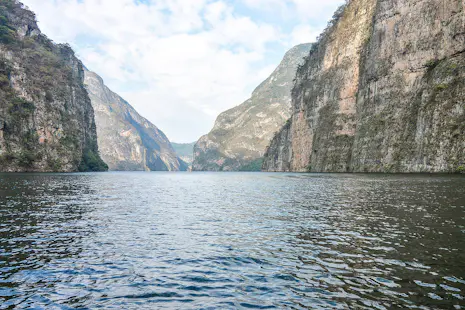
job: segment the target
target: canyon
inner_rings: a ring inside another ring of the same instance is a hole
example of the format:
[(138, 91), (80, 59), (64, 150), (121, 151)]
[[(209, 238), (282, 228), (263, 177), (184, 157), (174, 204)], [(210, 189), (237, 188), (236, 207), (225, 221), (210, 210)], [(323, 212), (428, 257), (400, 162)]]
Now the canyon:
[(224, 171), (261, 170), (263, 156), (267, 147), (274, 135), (285, 123), (291, 114), (291, 91), (297, 67), (303, 62), (303, 58), (307, 55), (312, 45), (308, 44), (301, 44), (288, 51), (282, 61), (269, 78), (259, 85), (254, 91), (251, 98), (242, 104), (219, 115), (211, 132), (199, 139), (194, 148), (194, 154), (193, 171)]
[(83, 83), (84, 79), (83, 65), (68, 45), (55, 44), (39, 31), (34, 14), (17, 1), (1, 0), (0, 6), (0, 171), (9, 172), (44, 172), (105, 171), (108, 167), (99, 156), (93, 108)]
[(95, 73), (85, 69), (85, 78), (84, 82), (94, 109), (97, 134), (98, 145), (102, 158), (108, 165), (110, 170), (115, 171), (187, 171), (188, 165), (177, 156), (169, 140), (163, 132), (149, 121), (143, 117), (126, 101), (107, 87), (102, 78)]
[(273, 139), (266, 152), (263, 167), (264, 171), (327, 172), (445, 172), (465, 172), (465, 22), (463, 1), (458, 0), (398, 0), (394, 1), (372, 0), (352, 0), (338, 11), (327, 29), (314, 46), (305, 62), (297, 71), (296, 81), (292, 93), (292, 115), (288, 122)]

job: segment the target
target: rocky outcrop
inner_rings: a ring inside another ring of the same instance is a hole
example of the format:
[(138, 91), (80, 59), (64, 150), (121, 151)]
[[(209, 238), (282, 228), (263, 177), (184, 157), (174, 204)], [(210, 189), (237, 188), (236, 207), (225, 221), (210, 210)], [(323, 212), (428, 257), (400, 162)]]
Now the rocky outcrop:
[(189, 143), (176, 143), (172, 142), (171, 145), (172, 143), (173, 148), (178, 156), (180, 158), (186, 163), (191, 166), (193, 162), (193, 150), (196, 143), (197, 142)]
[(40, 32), (33, 13), (24, 8), (22, 4), (14, 0), (0, 0), (0, 171), (14, 172), (19, 171), (58, 171), (62, 172), (75, 171), (99, 171), (108, 169), (99, 156), (93, 108), (83, 84), (84, 74), (82, 65), (68, 45), (56, 45)]
[(312, 44), (302, 44), (291, 49), (285, 56), (281, 63), (268, 79), (255, 89), (250, 99), (238, 106), (219, 115), (212, 131), (197, 142), (194, 149), (194, 157), (193, 170), (200, 171), (224, 171), (247, 170), (260, 170), (263, 156), (268, 145), (274, 135), (282, 126), (290, 116), (291, 98), (291, 90), (297, 66), (303, 62), (303, 57), (307, 55)]
[(107, 87), (100, 76), (85, 69), (85, 84), (95, 111), (95, 120), (97, 127), (99, 149), (102, 157), (112, 171), (172, 171), (187, 170), (187, 164), (177, 157), (168, 139), (163, 132), (150, 122), (138, 114), (136, 110), (127, 102)]
[(333, 22), (312, 50), (304, 65), (298, 71), (293, 91), (292, 116), (288, 124), (276, 135), (266, 153), (263, 167), (264, 171), (363, 172), (464, 172), (465, 168), (465, 21), (463, 1), (459, 0), (351, 0), (345, 9), (338, 12)]

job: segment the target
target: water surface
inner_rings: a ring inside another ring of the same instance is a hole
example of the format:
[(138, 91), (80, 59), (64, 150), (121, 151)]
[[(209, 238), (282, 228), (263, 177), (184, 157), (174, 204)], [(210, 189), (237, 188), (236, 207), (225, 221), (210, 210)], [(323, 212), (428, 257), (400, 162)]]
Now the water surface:
[(429, 309), (461, 309), (465, 304), (465, 178), (460, 176), (348, 175), (229, 173), (103, 173), (99, 174), (64, 174), (60, 175), (30, 174), (0, 175), (0, 308), (71, 309), (101, 308), (110, 309), (246, 309), (250, 308), (279, 309), (390, 309), (394, 308)]

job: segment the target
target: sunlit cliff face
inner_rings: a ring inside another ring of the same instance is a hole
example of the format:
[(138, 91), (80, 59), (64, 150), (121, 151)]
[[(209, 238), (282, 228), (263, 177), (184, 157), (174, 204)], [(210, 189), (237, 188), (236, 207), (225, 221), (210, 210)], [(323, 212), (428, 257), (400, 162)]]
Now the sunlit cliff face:
[(264, 168), (271, 171), (353, 172), (462, 172), (465, 168), (465, 114), (463, 103), (465, 96), (464, 71), (459, 69), (464, 66), (464, 11), (460, 1), (452, 0), (447, 1), (431, 0), (418, 2), (413, 8), (410, 1), (385, 2), (370, 0), (353, 0), (323, 36), (297, 75), (293, 96), (293, 115), (290, 122), (273, 141), (267, 153)]
[(202, 137), (195, 146), (193, 170), (233, 171), (238, 170), (260, 170), (262, 158), (269, 143), (275, 134), (285, 123), (291, 115), (291, 91), (297, 67), (303, 62), (303, 58), (307, 55), (312, 45), (308, 44), (301, 44), (288, 51), (282, 61), (269, 78), (260, 84), (253, 93), (251, 98), (242, 104), (230, 110), (223, 112), (218, 118), (212, 131), (207, 135)]
[(318, 1), (244, 1), (165, 0), (160, 1), (106, 0), (102, 1), (90, 0), (24, 0), (35, 11), (45, 33), (56, 42), (69, 42), (76, 50), (78, 55), (88, 68), (103, 77), (109, 87), (133, 105), (138, 112), (164, 131), (173, 142), (192, 142), (210, 131), (216, 118), (220, 113), (237, 105), (247, 99), (258, 84), (269, 76), (279, 63), (285, 52), (295, 45), (314, 41), (342, 0)]

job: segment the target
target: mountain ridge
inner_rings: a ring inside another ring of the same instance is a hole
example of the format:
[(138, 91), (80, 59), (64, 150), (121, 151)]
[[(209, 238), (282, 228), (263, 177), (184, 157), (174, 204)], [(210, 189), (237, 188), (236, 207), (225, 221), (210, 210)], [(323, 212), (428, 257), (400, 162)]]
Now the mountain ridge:
[(273, 135), (286, 121), (290, 116), (291, 88), (296, 69), (311, 48), (312, 44), (301, 44), (294, 47), (286, 53), (281, 62), (269, 77), (254, 89), (251, 97), (243, 103), (220, 114), (217, 119), (213, 128), (210, 133), (200, 138), (194, 148), (194, 156), (193, 171), (238, 171), (263, 157), (267, 146)]
[(0, 171), (13, 172), (49, 172), (104, 171), (108, 168), (99, 155), (93, 109), (83, 83), (84, 76), (83, 65), (69, 45), (54, 43), (41, 33), (36, 21), (35, 14), (18, 1), (12, 0), (0, 0), (0, 137)]
[(187, 170), (187, 166), (176, 154), (168, 138), (160, 129), (138, 113), (128, 102), (107, 87), (100, 75), (85, 69), (85, 83), (94, 108), (97, 130), (97, 138), (102, 157), (109, 166), (110, 170), (123, 171), (172, 171)]

